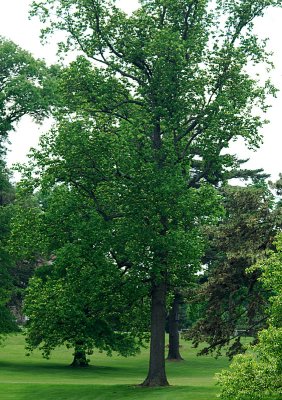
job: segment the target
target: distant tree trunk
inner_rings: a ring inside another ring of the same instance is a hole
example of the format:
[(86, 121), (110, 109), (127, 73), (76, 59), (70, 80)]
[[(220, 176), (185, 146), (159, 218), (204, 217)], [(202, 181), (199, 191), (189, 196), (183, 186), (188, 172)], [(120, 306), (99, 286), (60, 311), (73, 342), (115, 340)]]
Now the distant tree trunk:
[(81, 348), (81, 344), (79, 342), (75, 348), (73, 361), (70, 366), (72, 367), (79, 368), (87, 367), (89, 366), (89, 362), (87, 359), (85, 351)]
[(163, 282), (153, 286), (151, 297), (152, 304), (151, 305), (151, 331), (150, 354), (149, 372), (147, 377), (141, 386), (151, 387), (162, 386), (168, 386), (169, 384), (167, 380), (165, 368), (165, 334), (166, 312), (166, 284)]
[(169, 351), (168, 353), (167, 360), (175, 361), (179, 361), (183, 360), (183, 359), (180, 354), (179, 345), (179, 310), (181, 298), (180, 294), (175, 294), (175, 295), (172, 307), (169, 313)]

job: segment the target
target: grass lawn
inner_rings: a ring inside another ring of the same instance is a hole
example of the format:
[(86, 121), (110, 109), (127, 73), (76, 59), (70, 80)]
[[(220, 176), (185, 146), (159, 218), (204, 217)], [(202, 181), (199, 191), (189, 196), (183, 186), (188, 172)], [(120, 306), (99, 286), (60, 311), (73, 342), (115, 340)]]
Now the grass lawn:
[(148, 388), (141, 388), (135, 385), (142, 382), (146, 376), (148, 361), (148, 350), (144, 350), (141, 354), (136, 357), (124, 358), (116, 356), (109, 358), (99, 353), (94, 353), (91, 359), (91, 367), (84, 369), (76, 370), (68, 367), (72, 359), (71, 351), (61, 348), (54, 352), (50, 360), (43, 359), (39, 352), (35, 352), (29, 357), (25, 357), (24, 344), (24, 338), (20, 335), (8, 337), (4, 347), (0, 348), (0, 400), (109, 400), (113, 399), (118, 400), (124, 399), (141, 400), (215, 400), (217, 391), (214, 378), (215, 373), (228, 366), (228, 360), (223, 358), (216, 360), (211, 357), (197, 357), (195, 349), (191, 349), (188, 342), (184, 342), (181, 352), (186, 361), (179, 363), (167, 362), (167, 375), (171, 386), (167, 388), (152, 389)]

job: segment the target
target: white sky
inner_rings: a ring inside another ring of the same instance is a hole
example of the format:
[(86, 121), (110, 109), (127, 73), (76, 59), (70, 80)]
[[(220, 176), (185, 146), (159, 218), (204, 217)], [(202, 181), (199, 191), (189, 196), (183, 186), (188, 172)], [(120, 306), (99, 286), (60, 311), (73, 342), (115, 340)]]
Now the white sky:
[[(278, 95), (278, 98), (273, 100), (271, 108), (267, 116), (271, 123), (263, 129), (264, 143), (257, 152), (250, 152), (241, 144), (236, 144), (234, 151), (242, 158), (251, 158), (247, 165), (251, 168), (264, 168), (264, 170), (272, 175), (272, 179), (276, 179), (279, 172), (282, 172), (282, 130), (281, 125), (282, 105), (282, 46), (281, 42), (282, 34), (282, 9), (269, 10), (264, 18), (257, 21), (256, 25), (256, 29), (262, 37), (270, 37), (269, 47), (274, 53), (274, 61), (276, 68), (272, 75), (272, 79), (274, 83), (281, 91)], [(39, 37), (40, 25), (36, 19), (28, 20), (28, 10), (31, 0), (0, 0), (0, 35), (9, 38), (22, 47), (32, 53), (38, 58), (44, 58), (49, 63), (56, 63), (56, 48), (55, 43), (51, 43), (43, 47), (40, 43)], [(10, 134), (11, 147), (7, 157), (9, 167), (15, 162), (24, 162), (28, 151), (31, 146), (36, 146), (40, 133), (49, 128), (50, 124), (48, 122), (42, 126), (35, 126), (28, 117), (24, 117), (18, 126), (17, 131)], [(131, 12), (137, 5), (137, 0), (119, 0), (118, 2), (126, 11)]]

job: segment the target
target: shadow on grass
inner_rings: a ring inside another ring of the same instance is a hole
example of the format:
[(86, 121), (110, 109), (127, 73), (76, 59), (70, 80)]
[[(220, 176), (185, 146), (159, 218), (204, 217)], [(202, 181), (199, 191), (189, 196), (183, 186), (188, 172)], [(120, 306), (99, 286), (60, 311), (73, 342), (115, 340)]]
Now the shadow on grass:
[(215, 389), (206, 390), (199, 387), (184, 387), (180, 386), (176, 387), (156, 388), (143, 388), (134, 386), (122, 385), (107, 386), (101, 385), (46, 385), (41, 384), (37, 385), (13, 385), (12, 387), (7, 385), (1, 385), (0, 388), (2, 393), (1, 400), (48, 400), (52, 399), (61, 400), (120, 400), (124, 399), (137, 400), (210, 400), (216, 400), (216, 393)]
[(60, 373), (65, 374), (71, 375), (75, 374), (86, 375), (95, 373), (96, 374), (111, 374), (118, 371), (122, 373), (122, 367), (100, 366), (91, 365), (86, 368), (74, 368), (69, 365), (65, 365), (52, 362), (41, 363), (32, 361), (31, 364), (25, 361), (16, 363), (15, 361), (10, 362), (8, 361), (0, 361), (0, 370), (2, 369), (7, 372), (8, 371), (15, 373), (33, 374), (35, 373), (39, 375), (47, 373), (54, 374)]

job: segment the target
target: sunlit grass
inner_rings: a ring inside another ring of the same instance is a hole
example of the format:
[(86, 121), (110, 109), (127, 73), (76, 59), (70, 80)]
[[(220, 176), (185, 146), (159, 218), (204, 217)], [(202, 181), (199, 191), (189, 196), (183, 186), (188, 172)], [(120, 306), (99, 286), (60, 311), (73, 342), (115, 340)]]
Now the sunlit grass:
[(10, 399), (17, 400), (48, 400), (52, 399), (59, 400), (80, 400), (143, 399), (153, 400), (157, 399), (168, 400), (215, 400), (217, 391), (214, 378), (214, 374), (228, 365), (228, 361), (224, 358), (217, 360), (211, 357), (196, 357), (196, 349), (191, 349), (188, 342), (182, 343), (181, 353), (186, 360), (179, 363), (167, 362), (167, 374), (171, 387), (156, 389), (145, 389), (137, 386), (146, 376), (148, 361), (148, 350), (144, 350), (138, 357), (123, 358), (115, 355), (110, 358), (98, 352), (93, 354), (89, 368), (79, 370), (68, 367), (72, 360), (71, 351), (61, 348), (54, 352), (50, 360), (43, 359), (38, 351), (34, 352), (30, 357), (25, 357), (24, 338), (20, 335), (9, 337), (4, 348), (0, 348), (0, 400), (6, 400)]

